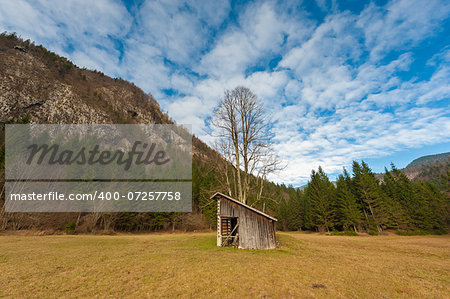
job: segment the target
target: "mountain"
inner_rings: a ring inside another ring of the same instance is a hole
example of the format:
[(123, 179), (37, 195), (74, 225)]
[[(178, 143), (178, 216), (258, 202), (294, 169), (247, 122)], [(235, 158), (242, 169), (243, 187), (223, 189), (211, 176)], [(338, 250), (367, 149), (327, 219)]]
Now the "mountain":
[(443, 189), (446, 183), (442, 181), (449, 176), (450, 170), (450, 152), (438, 154), (424, 156), (414, 160), (410, 163), (402, 170), (408, 177), (410, 179), (414, 181), (427, 181), (435, 183), (439, 188)]
[[(167, 113), (162, 112), (158, 103), (152, 95), (144, 93), (141, 89), (132, 83), (119, 78), (112, 78), (100, 72), (77, 67), (67, 59), (47, 50), (41, 45), (37, 46), (28, 40), (24, 41), (14, 34), (1, 33), (0, 40), (0, 123), (23, 121), (23, 118), (32, 123), (71, 124), (170, 124), (174, 123)], [(204, 158), (220, 158), (220, 156), (199, 139), (194, 136), (193, 141), (193, 153)]]
[(449, 175), (450, 169), (450, 152), (440, 154), (424, 156), (414, 160), (402, 171), (412, 180), (417, 181), (430, 181), (436, 184), (442, 189), (445, 184), (442, 180)]
[(423, 165), (432, 164), (436, 162), (440, 163), (444, 163), (447, 162), (450, 157), (450, 152), (446, 152), (448, 153), (444, 153), (432, 155), (423, 156), (414, 160), (406, 166), (406, 168), (410, 168)]
[(52, 123), (56, 124), (87, 123), (169, 123), (168, 114), (162, 113), (158, 104), (151, 94), (146, 94), (133, 84), (118, 78), (113, 79), (100, 72), (81, 69), (73, 65), (70, 61), (28, 41), (22, 41), (14, 35), (3, 34), (0, 38), (0, 109), (0, 122), (12, 121), (25, 115), (34, 123)]

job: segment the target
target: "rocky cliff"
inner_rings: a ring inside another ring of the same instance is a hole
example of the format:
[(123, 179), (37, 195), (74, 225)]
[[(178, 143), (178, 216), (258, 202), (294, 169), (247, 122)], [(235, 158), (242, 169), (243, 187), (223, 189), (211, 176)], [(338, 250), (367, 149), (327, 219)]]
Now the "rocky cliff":
[(72, 123), (170, 123), (168, 116), (162, 113), (157, 102), (150, 94), (146, 94), (133, 84), (117, 78), (111, 78), (100, 72), (78, 68), (66, 59), (28, 41), (23, 41), (14, 35), (1, 34), (0, 39), (0, 122), (13, 121), (18, 118), (26, 115), (32, 123), (53, 123), (57, 124)]

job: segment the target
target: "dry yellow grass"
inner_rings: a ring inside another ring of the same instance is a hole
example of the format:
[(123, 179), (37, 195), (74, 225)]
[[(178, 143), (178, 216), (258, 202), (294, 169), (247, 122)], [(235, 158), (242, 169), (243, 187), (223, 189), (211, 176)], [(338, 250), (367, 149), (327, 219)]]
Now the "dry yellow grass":
[(382, 298), (404, 297), (417, 298), (429, 297), (448, 298), (450, 293), (450, 236), (389, 236), (367, 237), (327, 236), (313, 234), (291, 233), (278, 233), (283, 248), (271, 251), (251, 251), (216, 247), (214, 233), (166, 234), (99, 236), (90, 235), (82, 236), (0, 236), (0, 297), (176, 297), (271, 297), (334, 298), (339, 297)]

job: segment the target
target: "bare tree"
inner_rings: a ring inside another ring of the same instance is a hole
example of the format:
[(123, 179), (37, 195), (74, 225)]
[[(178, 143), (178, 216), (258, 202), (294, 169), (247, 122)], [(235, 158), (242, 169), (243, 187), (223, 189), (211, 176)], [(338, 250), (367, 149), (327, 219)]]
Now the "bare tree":
[[(236, 188), (234, 194), (242, 203), (247, 203), (248, 196), (251, 190), (257, 187), (257, 199), (259, 200), (261, 196), (264, 181), (268, 174), (280, 168), (280, 164), (272, 149), (272, 142), (270, 128), (270, 123), (264, 111), (262, 103), (258, 100), (257, 96), (248, 88), (239, 86), (232, 90), (225, 91), (224, 95), (219, 104), (216, 110), (215, 115), (211, 122), (213, 129), (213, 134), (220, 139), (217, 144), (219, 144), (218, 148), (223, 156), (234, 166), (233, 176), (232, 178)], [(256, 186), (251, 187), (251, 181), (253, 175), (257, 180)], [(232, 194), (232, 188), (228, 183), (228, 192)], [(230, 179), (226, 173), (227, 181)]]

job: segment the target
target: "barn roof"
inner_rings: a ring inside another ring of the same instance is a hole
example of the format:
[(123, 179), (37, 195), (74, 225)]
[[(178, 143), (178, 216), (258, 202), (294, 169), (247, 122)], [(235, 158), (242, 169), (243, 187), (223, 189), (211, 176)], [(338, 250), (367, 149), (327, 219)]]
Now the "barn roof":
[(256, 209), (245, 204), (241, 202), (226, 195), (219, 192), (216, 192), (215, 194), (210, 197), (210, 199), (216, 198), (218, 197), (222, 197), (227, 199), (244, 207), (256, 213), (261, 215), (274, 221), (277, 221), (277, 219)]

